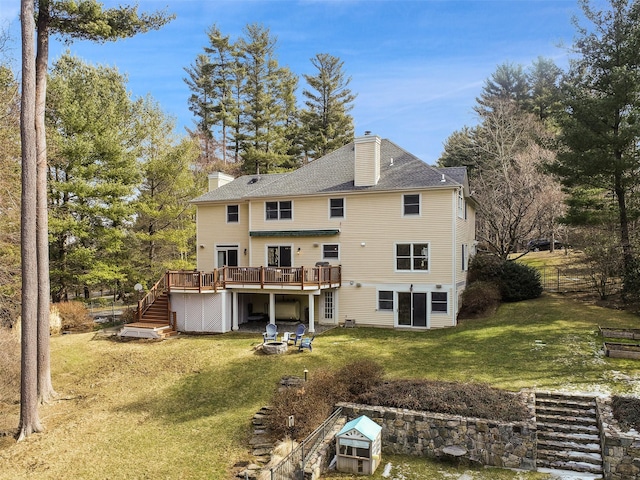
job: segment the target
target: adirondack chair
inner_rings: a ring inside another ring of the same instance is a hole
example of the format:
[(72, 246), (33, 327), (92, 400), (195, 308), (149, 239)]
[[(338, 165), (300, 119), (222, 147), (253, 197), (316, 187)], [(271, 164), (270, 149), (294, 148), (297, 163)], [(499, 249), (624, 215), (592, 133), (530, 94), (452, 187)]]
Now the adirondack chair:
[(306, 331), (306, 326), (303, 324), (299, 324), (296, 329), (294, 340), (294, 345), (297, 345), (302, 339)]
[(274, 324), (270, 323), (266, 325), (266, 332), (263, 332), (263, 340), (265, 343), (269, 341), (277, 341), (277, 326)]
[(312, 343), (315, 337), (316, 336), (314, 336), (310, 338), (308, 337), (302, 338), (298, 347), (300, 352), (301, 351), (306, 348), (310, 351), (312, 351)]

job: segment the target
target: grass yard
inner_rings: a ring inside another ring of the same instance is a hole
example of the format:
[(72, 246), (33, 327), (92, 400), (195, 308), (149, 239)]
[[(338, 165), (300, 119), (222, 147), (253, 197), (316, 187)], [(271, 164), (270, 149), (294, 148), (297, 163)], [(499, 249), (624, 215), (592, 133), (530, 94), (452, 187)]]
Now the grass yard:
[[(491, 319), (466, 321), (457, 328), (417, 332), (362, 328), (332, 330), (316, 337), (313, 352), (293, 353), (282, 356), (263, 356), (253, 351), (262, 338), (258, 334), (235, 333), (213, 336), (183, 336), (162, 342), (135, 341), (121, 342), (92, 334), (66, 335), (52, 338), (52, 365), (54, 386), (61, 397), (39, 411), (46, 431), (17, 444), (9, 437), (0, 437), (0, 479), (126, 479), (161, 478), (182, 479), (229, 479), (235, 463), (248, 459), (251, 415), (268, 402), (280, 378), (285, 375), (301, 375), (306, 367), (312, 376), (319, 368), (337, 367), (351, 360), (368, 358), (380, 361), (388, 377), (486, 382), (510, 390), (528, 388), (629, 393), (640, 395), (640, 362), (603, 357), (597, 325), (628, 328), (638, 326), (638, 317), (624, 312), (581, 304), (559, 296), (546, 295), (533, 301), (503, 305)], [(418, 459), (394, 457), (395, 478), (452, 478), (445, 475), (462, 475), (466, 470)], [(478, 470), (470, 479), (543, 479), (545, 475), (504, 471)], [(18, 420), (18, 406), (0, 404), (0, 432), (16, 428)], [(333, 480), (352, 477), (332, 476)]]

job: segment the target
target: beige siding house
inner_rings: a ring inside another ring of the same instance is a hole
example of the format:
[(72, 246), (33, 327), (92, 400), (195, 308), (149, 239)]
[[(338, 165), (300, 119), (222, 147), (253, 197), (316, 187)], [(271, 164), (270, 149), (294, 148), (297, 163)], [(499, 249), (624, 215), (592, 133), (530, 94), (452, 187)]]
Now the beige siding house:
[(471, 198), (465, 168), (433, 168), (393, 143), (373, 135), (366, 135), (343, 147), (292, 172), (266, 175), (247, 175), (234, 179), (220, 173), (210, 175), (208, 192), (192, 201), (197, 207), (198, 290), (182, 288), (179, 281), (171, 289), (172, 306), (177, 307), (177, 327), (185, 331), (228, 331), (252, 320), (298, 320), (308, 324), (308, 330), (313, 333), (317, 324), (340, 324), (353, 319), (356, 324), (392, 328), (426, 329), (455, 326), (461, 293), (465, 288), (468, 262), (475, 249), (475, 204)]

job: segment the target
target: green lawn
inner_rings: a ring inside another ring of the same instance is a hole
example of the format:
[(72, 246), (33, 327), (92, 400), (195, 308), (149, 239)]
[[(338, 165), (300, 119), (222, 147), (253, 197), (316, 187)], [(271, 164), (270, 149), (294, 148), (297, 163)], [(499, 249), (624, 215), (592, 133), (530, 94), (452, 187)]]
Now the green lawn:
[[(467, 321), (453, 329), (413, 332), (363, 328), (331, 330), (315, 338), (313, 352), (293, 353), (283, 356), (262, 356), (253, 350), (262, 338), (258, 334), (235, 333), (213, 336), (184, 336), (162, 342), (134, 341), (120, 342), (91, 334), (69, 335), (52, 338), (52, 362), (54, 385), (60, 395), (59, 400), (40, 409), (46, 431), (18, 444), (0, 436), (0, 479), (40, 478), (47, 479), (203, 478), (230, 479), (234, 464), (248, 458), (251, 416), (268, 401), (279, 379), (285, 375), (301, 375), (306, 367), (312, 376), (319, 368), (336, 367), (355, 359), (372, 358), (383, 364), (388, 377), (407, 377), (484, 382), (510, 390), (529, 388), (581, 391), (609, 391), (639, 394), (640, 362), (602, 357), (597, 325), (636, 327), (639, 318), (624, 312), (583, 305), (561, 297), (546, 295), (534, 301), (503, 305), (491, 319)], [(395, 468), (407, 468), (403, 478), (438, 478), (439, 472), (463, 474), (464, 470), (424, 461), (393, 457)], [(0, 405), (0, 430), (17, 426), (17, 406)], [(486, 470), (479, 470), (472, 478), (537, 479), (545, 476), (508, 472), (487, 476)]]

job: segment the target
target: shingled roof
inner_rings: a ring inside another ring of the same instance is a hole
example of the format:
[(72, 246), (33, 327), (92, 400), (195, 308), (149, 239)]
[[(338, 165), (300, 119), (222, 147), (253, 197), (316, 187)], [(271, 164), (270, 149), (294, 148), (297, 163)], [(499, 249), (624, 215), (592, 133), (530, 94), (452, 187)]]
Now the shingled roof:
[(415, 156), (385, 138), (380, 144), (380, 178), (376, 185), (361, 187), (354, 186), (354, 170), (355, 156), (354, 141), (291, 172), (277, 174), (255, 175), (244, 175), (231, 182), (192, 200), (193, 204), (223, 201), (234, 201), (255, 198), (282, 197), (312, 195), (327, 193), (342, 193), (363, 191), (390, 191), (463, 186), (466, 182), (466, 169), (462, 167), (438, 168), (430, 166)]

